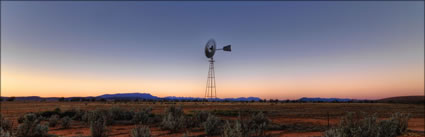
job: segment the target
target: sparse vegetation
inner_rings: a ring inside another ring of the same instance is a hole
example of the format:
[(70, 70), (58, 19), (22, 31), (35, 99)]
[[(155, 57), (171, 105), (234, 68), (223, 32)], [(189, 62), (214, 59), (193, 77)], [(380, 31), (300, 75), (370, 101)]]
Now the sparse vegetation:
[(49, 119), (49, 124), (48, 122), (49, 127), (55, 127), (57, 125), (59, 118), (59, 116), (57, 115), (52, 115)]
[(211, 114), (210, 114), (207, 119), (204, 123), (204, 127), (206, 134), (211, 135), (215, 135), (220, 134), (222, 130), (220, 126), (222, 123), (222, 121), (217, 117)]
[(0, 129), (3, 136), (3, 134), (7, 135), (5, 134), (10, 134), (12, 131), (12, 122), (9, 120), (5, 118), (0, 114)]
[(109, 111), (110, 115), (113, 120), (129, 120), (133, 119), (134, 112), (132, 111), (127, 110), (122, 108), (118, 106), (113, 106)]
[[(250, 105), (238, 102), (219, 103), (207, 102), (195, 102), (191, 103), (181, 102), (169, 102), (163, 101), (154, 105), (150, 102), (115, 102), (110, 101), (104, 102), (94, 102), (94, 104), (85, 105), (86, 102), (79, 103), (66, 101), (65, 105), (48, 102), (36, 102), (44, 104), (29, 107), (25, 106), (25, 112), (37, 112), (33, 113), (39, 122), (34, 122), (41, 126), (48, 125), (54, 129), (51, 133), (66, 136), (113, 136), (117, 135), (130, 136), (149, 136), (147, 127), (155, 127), (150, 131), (150, 135), (165, 136), (184, 136), (202, 136), (243, 137), (254, 137), (275, 136), (283, 132), (296, 135), (300, 133), (310, 132), (312, 136), (316, 136), (325, 135), (325, 130), (328, 136), (341, 136), (351, 134), (347, 137), (362, 136), (387, 137), (398, 136), (423, 136), (424, 134), (416, 130), (420, 128), (417, 124), (409, 125), (410, 130), (407, 130), (408, 115), (400, 113), (391, 113), (397, 111), (408, 113), (413, 117), (409, 122), (417, 122), (423, 119), (423, 105), (411, 104), (377, 104), (355, 103), (346, 104), (338, 103), (319, 103), (315, 104), (311, 103), (307, 104), (300, 103), (282, 104), (280, 103), (273, 106), (263, 104), (257, 102)], [(0, 137), (11, 136), (16, 137), (18, 126), (23, 125), (26, 120), (24, 113), (15, 113), (24, 109), (15, 109), (15, 106), (7, 106), (3, 114), (2, 122), (8, 119), (17, 119), (21, 123), (14, 125), (2, 124), (1, 133)], [(357, 128), (347, 128), (350, 133), (342, 134), (341, 130), (331, 130), (341, 128), (333, 123), (340, 120), (341, 116), (345, 114), (345, 111), (366, 111), (366, 114), (371, 114), (376, 113), (376, 115), (358, 115), (355, 112), (351, 118), (346, 118), (345, 121), (353, 120), (351, 123), (357, 123)], [(82, 127), (75, 132), (70, 132), (62, 126), (62, 121), (66, 116), (71, 122), (72, 127)], [(131, 119), (124, 120), (126, 116), (117, 113), (127, 111), (133, 114)], [(29, 103), (17, 101), (15, 102), (5, 102), (11, 105), (25, 105)], [(322, 111), (317, 111), (323, 109), (336, 108), (344, 106), (344, 110), (336, 109), (329, 109), (330, 115)], [(182, 107), (170, 106), (168, 104), (181, 104), (189, 113), (184, 113)], [(328, 116), (331, 119), (330, 130), (325, 122)], [(110, 131), (108, 129), (108, 123), (113, 124)], [(46, 111), (46, 107), (57, 108)], [(304, 118), (315, 118), (304, 122)], [(377, 109), (362, 109), (366, 107), (372, 107)], [(205, 109), (202, 103), (210, 106)], [(53, 135), (48, 135), (46, 131), (44, 136), (55, 136)], [(287, 112), (290, 108), (294, 112)], [(166, 108), (164, 111), (157, 110)], [(189, 135), (190, 131), (195, 134)], [(11, 124), (17, 123), (14, 120)], [(37, 107), (42, 105), (42, 109)], [(233, 116), (237, 114), (241, 117), (235, 116)], [(376, 128), (367, 128), (371, 126)], [(46, 127), (44, 131), (49, 130)], [(269, 118), (273, 120), (273, 124)], [(170, 132), (166, 134), (166, 130)], [(84, 121), (85, 123), (77, 121)], [(99, 108), (95, 110), (91, 109)], [(50, 117), (44, 117), (50, 115)]]
[(181, 107), (169, 106), (171, 107), (166, 108), (162, 123), (161, 122), (161, 127), (164, 129), (169, 130), (172, 132), (176, 132), (184, 128), (185, 128), (185, 118), (183, 110)]
[(1, 128), (0, 129), (0, 137), (11, 137), (11, 133), (8, 131), (6, 131)]
[(104, 112), (106, 111), (100, 110), (95, 110), (97, 111), (90, 112), (88, 117), (90, 125), (90, 129), (92, 137), (107, 137), (107, 133), (106, 120), (108, 116), (104, 115), (106, 114), (108, 114)]
[(66, 129), (69, 128), (70, 128), (71, 124), (71, 118), (70, 118), (67, 116), (63, 117), (61, 120), (61, 124), (62, 128)]
[(140, 125), (136, 125), (136, 127), (135, 128), (131, 130), (131, 137), (152, 137), (151, 132), (149, 128), (150, 127)]
[(349, 113), (343, 117), (340, 124), (336, 127), (326, 131), (324, 134), (324, 137), (362, 137), (366, 136), (381, 137), (395, 137), (405, 132), (407, 128), (407, 122), (410, 116), (406, 114), (397, 113), (393, 114), (389, 119), (385, 120), (378, 121), (375, 115), (371, 115), (367, 116), (364, 114), (363, 118), (357, 121), (354, 117), (354, 113)]
[(195, 113), (196, 121), (200, 123), (202, 123), (206, 121), (209, 115), (209, 112), (205, 111), (196, 111)]
[(245, 137), (247, 136), (247, 132), (244, 132), (247, 130), (244, 130), (240, 121), (238, 120), (233, 124), (232, 124), (228, 121), (226, 121), (226, 123), (223, 128), (223, 130), (222, 137)]
[(141, 111), (135, 112), (135, 114), (132, 120), (134, 124), (139, 124), (141, 123), (146, 124), (154, 122), (154, 119), (151, 117), (155, 116), (151, 113), (152, 109), (151, 107), (147, 107), (149, 108), (144, 108), (139, 110)]
[(25, 115), (22, 123), (18, 126), (16, 134), (16, 137), (44, 137), (48, 136), (47, 131), (48, 133), (48, 127), (40, 124), (40, 120), (35, 114), (31, 113)]
[(252, 115), (251, 119), (249, 119), (248, 124), (248, 128), (252, 135), (253, 134), (259, 136), (263, 136), (265, 135), (265, 131), (269, 123), (269, 121), (267, 117), (262, 112), (258, 112), (258, 113)]
[(75, 109), (75, 113), (76, 112), (74, 116), (73, 115), (72, 119), (78, 121), (83, 121), (83, 116), (86, 112), (80, 109)]
[(101, 118), (105, 123), (107, 125), (112, 125), (114, 123), (114, 119), (113, 119), (111, 114), (110, 111), (109, 111), (105, 109), (96, 109), (98, 110), (88, 112), (87, 117), (89, 122), (91, 121), (95, 121)]

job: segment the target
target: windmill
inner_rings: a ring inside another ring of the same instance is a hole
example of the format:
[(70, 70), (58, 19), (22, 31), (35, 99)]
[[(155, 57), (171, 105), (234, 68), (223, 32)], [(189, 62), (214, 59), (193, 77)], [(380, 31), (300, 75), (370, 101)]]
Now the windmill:
[(216, 89), (215, 75), (214, 66), (214, 61), (213, 57), (216, 51), (217, 50), (221, 50), (231, 52), (231, 45), (224, 46), (222, 49), (216, 49), (216, 43), (214, 39), (210, 39), (207, 43), (205, 47), (205, 54), (208, 59), (209, 57), (209, 67), (208, 76), (205, 93), (205, 98), (208, 99), (215, 99), (217, 98)]

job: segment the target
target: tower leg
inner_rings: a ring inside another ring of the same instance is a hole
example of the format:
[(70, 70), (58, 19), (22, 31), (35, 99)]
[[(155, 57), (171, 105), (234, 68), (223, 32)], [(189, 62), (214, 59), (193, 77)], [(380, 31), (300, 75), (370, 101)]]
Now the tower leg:
[(205, 97), (207, 99), (215, 99), (217, 98), (216, 93), (216, 86), (215, 77), (214, 64), (214, 60), (211, 58), (209, 62), (210, 62), (209, 67), (207, 82), (206, 86)]

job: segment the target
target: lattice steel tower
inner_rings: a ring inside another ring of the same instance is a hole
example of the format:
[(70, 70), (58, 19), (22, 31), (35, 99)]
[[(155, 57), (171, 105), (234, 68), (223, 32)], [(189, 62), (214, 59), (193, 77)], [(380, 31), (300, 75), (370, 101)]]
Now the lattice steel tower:
[(208, 77), (207, 82), (205, 94), (205, 98), (209, 98), (211, 99), (213, 98), (217, 98), (216, 91), (215, 73), (214, 68), (214, 62), (213, 58), (210, 58), (209, 63), (210, 61), (209, 66)]

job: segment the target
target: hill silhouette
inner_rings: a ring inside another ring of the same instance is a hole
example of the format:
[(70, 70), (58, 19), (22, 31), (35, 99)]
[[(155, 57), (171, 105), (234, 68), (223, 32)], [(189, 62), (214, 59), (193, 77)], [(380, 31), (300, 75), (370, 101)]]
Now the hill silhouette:
[(391, 97), (378, 100), (378, 102), (387, 103), (424, 103), (425, 101), (425, 96), (399, 96), (395, 97)]

